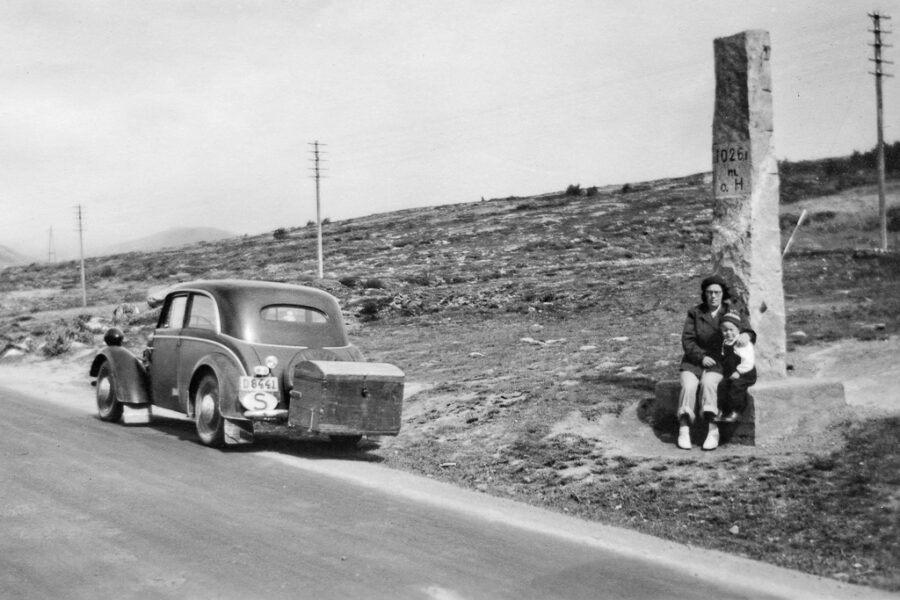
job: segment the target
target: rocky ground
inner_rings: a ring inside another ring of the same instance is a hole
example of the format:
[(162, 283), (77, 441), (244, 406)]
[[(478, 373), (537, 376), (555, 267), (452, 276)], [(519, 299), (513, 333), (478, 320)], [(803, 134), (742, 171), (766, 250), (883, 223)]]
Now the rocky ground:
[[(87, 395), (86, 366), (104, 328), (116, 320), (126, 331), (130, 347), (140, 353), (156, 317), (146, 306), (147, 291), (190, 278), (243, 277), (306, 283), (326, 289), (341, 299), (353, 338), (370, 359), (397, 364), (406, 372), (410, 387), (401, 436), (368, 442), (346, 458), (373, 460), (490, 493), (691, 543), (717, 548), (844, 580), (900, 590), (898, 502), (900, 463), (896, 357), (900, 318), (900, 255), (873, 252), (878, 233), (868, 212), (839, 211), (843, 201), (875, 203), (874, 187), (860, 188), (782, 208), (785, 240), (803, 207), (812, 212), (784, 263), (791, 377), (839, 377), (846, 382), (848, 409), (820, 415), (800, 433), (765, 448), (729, 444), (712, 453), (678, 451), (672, 444), (671, 428), (653, 428), (642, 413), (657, 381), (676, 377), (681, 325), (687, 306), (697, 301), (699, 280), (708, 272), (711, 207), (706, 175), (580, 193), (501, 199), (366, 217), (326, 225), (326, 280), (315, 280), (315, 242), (311, 228), (286, 229), (283, 235), (259, 235), (148, 254), (134, 253), (88, 260), (88, 307), (82, 307), (75, 263), (8, 268), (0, 274), (0, 352), (4, 366), (37, 381), (64, 379)], [(268, 448), (293, 441), (291, 431), (262, 430), (259, 443)], [(897, 188), (891, 188), (890, 203), (897, 204)]]

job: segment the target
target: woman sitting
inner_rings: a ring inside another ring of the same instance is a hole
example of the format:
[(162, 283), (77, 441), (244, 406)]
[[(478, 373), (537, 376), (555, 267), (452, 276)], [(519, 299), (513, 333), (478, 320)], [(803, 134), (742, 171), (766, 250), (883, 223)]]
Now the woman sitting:
[(723, 376), (721, 363), (717, 360), (722, 351), (721, 320), (726, 313), (734, 313), (740, 316), (742, 342), (755, 342), (755, 335), (749, 325), (748, 315), (745, 306), (731, 299), (729, 287), (722, 277), (714, 275), (701, 281), (701, 303), (688, 311), (682, 334), (682, 346), (685, 352), (680, 365), (680, 390), (677, 416), (679, 423), (677, 443), (679, 448), (691, 450), (690, 426), (699, 412), (708, 425), (707, 435), (703, 445), (704, 449), (711, 450), (718, 446), (718, 428), (715, 421), (719, 413), (717, 391)]

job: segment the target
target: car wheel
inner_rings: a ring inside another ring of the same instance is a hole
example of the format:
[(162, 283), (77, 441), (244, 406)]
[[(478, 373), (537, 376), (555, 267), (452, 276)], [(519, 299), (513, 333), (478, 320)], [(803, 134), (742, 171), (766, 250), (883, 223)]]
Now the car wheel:
[(112, 371), (109, 362), (103, 362), (99, 369), (96, 384), (96, 399), (99, 418), (104, 421), (111, 422), (118, 422), (121, 418), (123, 410), (122, 403), (118, 401), (116, 387), (112, 377)]
[(195, 419), (197, 432), (202, 443), (208, 446), (217, 447), (222, 446), (224, 439), (224, 420), (220, 414), (219, 403), (219, 387), (217, 378), (212, 373), (203, 376), (197, 388), (194, 404)]
[(329, 437), (331, 442), (336, 446), (349, 449), (351, 448), (355, 448), (362, 438), (362, 435), (331, 435)]

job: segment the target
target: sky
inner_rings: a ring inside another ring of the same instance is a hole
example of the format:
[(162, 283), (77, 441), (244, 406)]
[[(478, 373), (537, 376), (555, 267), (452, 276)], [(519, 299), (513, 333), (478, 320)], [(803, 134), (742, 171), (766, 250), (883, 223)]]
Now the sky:
[[(2, 0), (0, 16), (0, 244), (42, 261), (49, 257), (51, 241), (57, 259), (76, 258), (79, 252), (77, 207), (81, 206), (84, 253), (176, 227), (215, 227), (243, 235), (299, 226), (316, 219), (316, 188), (312, 173), (312, 142), (321, 143), (321, 217), (336, 220), (402, 209), (563, 190), (571, 184), (604, 186), (709, 171), (714, 90), (713, 39), (752, 29), (766, 29), (771, 35), (775, 152), (779, 159), (798, 160), (844, 155), (876, 144), (875, 86), (871, 62), (871, 11), (900, 17), (895, 1), (700, 0), (258, 0)], [(900, 139), (900, 78), (884, 78), (885, 140)], [(900, 50), (885, 48), (885, 59), (900, 60)], [(900, 45), (895, 34), (884, 41)]]

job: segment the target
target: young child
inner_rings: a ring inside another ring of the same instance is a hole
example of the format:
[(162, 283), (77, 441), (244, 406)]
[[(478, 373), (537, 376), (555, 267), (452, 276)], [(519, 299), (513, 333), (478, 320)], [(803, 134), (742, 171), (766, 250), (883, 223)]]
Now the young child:
[(723, 370), (723, 405), (721, 409), (722, 417), (718, 420), (729, 423), (736, 421), (747, 406), (747, 389), (757, 381), (757, 373), (755, 367), (755, 354), (753, 344), (748, 341), (742, 345), (738, 340), (741, 321), (739, 314), (728, 313), (721, 318), (720, 326), (723, 339), (721, 362)]

